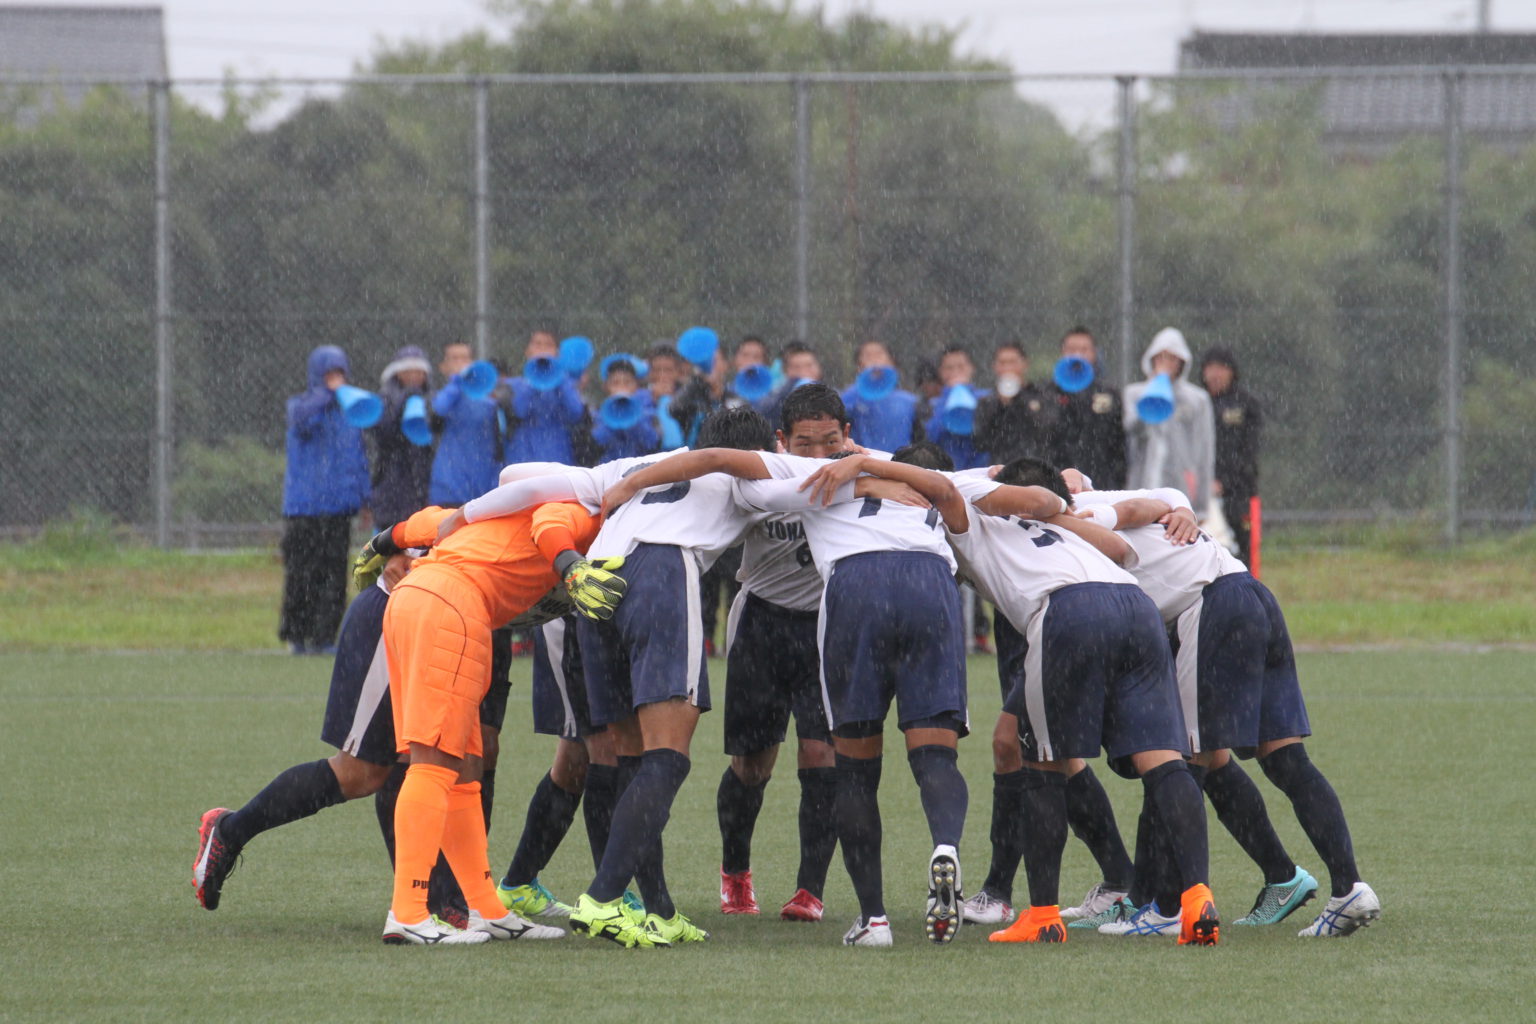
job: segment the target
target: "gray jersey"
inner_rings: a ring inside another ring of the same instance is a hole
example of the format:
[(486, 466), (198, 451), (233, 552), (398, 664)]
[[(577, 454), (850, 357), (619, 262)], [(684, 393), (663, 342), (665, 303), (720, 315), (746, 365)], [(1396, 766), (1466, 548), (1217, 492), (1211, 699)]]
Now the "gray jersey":
[(814, 611), (819, 608), (823, 581), (815, 565), (802, 523), (795, 515), (773, 515), (759, 522), (748, 532), (744, 541), (742, 561), (737, 577), (743, 589), (777, 606), (797, 611)]

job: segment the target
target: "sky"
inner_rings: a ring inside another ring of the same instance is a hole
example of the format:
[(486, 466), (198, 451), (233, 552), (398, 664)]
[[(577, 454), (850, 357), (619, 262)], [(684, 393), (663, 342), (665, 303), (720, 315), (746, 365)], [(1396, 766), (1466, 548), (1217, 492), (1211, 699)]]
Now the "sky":
[[(1457, 31), (1475, 27), (1479, 0), (825, 0), (819, 5), (834, 19), (858, 9), (901, 24), (937, 24), (959, 29), (962, 51), (1005, 60), (1021, 73), (1068, 74), (1167, 73), (1175, 68), (1179, 40), (1195, 28), (1272, 31)], [(219, 78), (228, 70), (245, 77), (343, 77), (372, 52), (377, 41), (411, 38), (440, 42), (494, 21), (484, 10), (483, 0), (160, 0), (166, 15), (172, 77)], [(1489, 0), (1494, 30), (1536, 31), (1536, 0)], [(1108, 107), (1113, 97), (1107, 86), (1023, 87), (1070, 107)], [(132, 0), (42, 0), (53, 5), (136, 2)], [(818, 6), (809, 0), (794, 0), (804, 10)]]

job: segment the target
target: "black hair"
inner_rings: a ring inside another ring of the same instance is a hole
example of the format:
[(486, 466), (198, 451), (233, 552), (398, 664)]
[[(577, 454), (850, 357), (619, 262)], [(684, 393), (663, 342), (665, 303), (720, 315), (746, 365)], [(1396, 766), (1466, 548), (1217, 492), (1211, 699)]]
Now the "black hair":
[(767, 419), (749, 405), (730, 408), (722, 408), (710, 414), (702, 423), (694, 447), (698, 449), (707, 448), (726, 448), (747, 451), (772, 451), (775, 446), (773, 430)]
[(953, 459), (942, 447), (932, 442), (924, 441), (911, 444), (897, 450), (892, 456), (891, 461), (916, 466), (920, 468), (943, 472), (951, 472), (955, 469)]
[(809, 354), (813, 356), (817, 356), (816, 350), (804, 341), (796, 339), (788, 342), (781, 348), (780, 359), (786, 361), (792, 356), (800, 354)]
[(604, 379), (616, 372), (622, 372), (627, 373), (638, 378), (638, 373), (633, 363), (625, 359), (618, 359), (611, 362), (604, 373)]
[(936, 361), (924, 356), (919, 362), (917, 367), (915, 385), (920, 387), (926, 383), (938, 383), (940, 379)]
[(765, 358), (768, 354), (768, 347), (766, 343), (760, 336), (752, 335), (746, 335), (736, 345), (732, 354), (739, 354), (744, 347), (750, 344), (759, 346), (763, 351)]
[(855, 351), (856, 356), (866, 347), (872, 345), (876, 345), (880, 346), (890, 360), (893, 367), (900, 368), (888, 343), (878, 338), (869, 338), (857, 345)]
[(974, 360), (968, 348), (963, 345), (957, 343), (953, 343), (944, 347), (941, 351), (940, 356), (940, 361), (944, 357), (953, 354), (960, 354), (965, 356), (974, 366)]
[(791, 433), (794, 423), (804, 420), (830, 418), (836, 421), (841, 428), (850, 424), (844, 403), (838, 393), (828, 385), (818, 382), (812, 382), (793, 388), (785, 397), (781, 406), (781, 429), (787, 434)]
[(661, 342), (652, 346), (645, 354), (645, 358), (649, 361), (659, 358), (669, 358), (679, 363), (683, 362), (681, 355), (672, 344)]
[(1064, 342), (1069, 337), (1076, 335), (1083, 335), (1088, 337), (1096, 342), (1093, 334), (1085, 325), (1078, 324), (1072, 326), (1062, 335), (1061, 342)]
[(1046, 488), (1067, 502), (1070, 508), (1074, 501), (1059, 469), (1045, 460), (1024, 456), (1005, 464), (995, 477), (996, 483), (1015, 486), (1038, 486)]
[(1021, 343), (1015, 340), (1009, 340), (998, 344), (994, 349), (993, 355), (995, 360), (995, 357), (1005, 351), (1010, 350), (1016, 351), (1022, 359), (1028, 360), (1028, 352)]

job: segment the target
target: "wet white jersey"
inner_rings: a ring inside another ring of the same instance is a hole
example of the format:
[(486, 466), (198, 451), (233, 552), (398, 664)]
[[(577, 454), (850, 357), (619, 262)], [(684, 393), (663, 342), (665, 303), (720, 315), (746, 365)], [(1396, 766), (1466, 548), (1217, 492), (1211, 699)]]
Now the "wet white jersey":
[[(1248, 571), (1243, 564), (1202, 530), (1196, 543), (1179, 546), (1168, 541), (1163, 525), (1155, 524), (1120, 530), (1119, 534), (1136, 552), (1139, 562), (1131, 569), (1136, 580), (1154, 601), (1166, 622), (1172, 622), (1193, 604), (1207, 584), (1225, 574)], [(1087, 509), (1136, 498), (1155, 498), (1176, 507), (1190, 508), (1189, 499), (1181, 492), (1170, 487), (1144, 490), (1110, 491), (1086, 491), (1074, 496), (1078, 507)]]
[(788, 512), (800, 516), (816, 568), (824, 578), (837, 560), (856, 554), (879, 551), (915, 551), (932, 553), (944, 559), (953, 572), (956, 561), (946, 542), (938, 510), (917, 508), (889, 501), (853, 498), (853, 484), (845, 485), (832, 506), (811, 505), (798, 487), (803, 478), (827, 462), (782, 454), (759, 453), (773, 480), (739, 482), (739, 498), (744, 508), (765, 512)]
[(948, 533), (962, 570), (982, 596), (1001, 609), (1018, 631), (1027, 635), (1032, 618), (1042, 610), (1046, 596), (1066, 585), (1093, 582), (1135, 584), (1136, 579), (1079, 536), (1034, 520), (986, 515), (971, 504), (997, 488), (996, 482), (982, 477), (957, 474), (950, 476), (966, 502), (969, 528), (963, 533)]

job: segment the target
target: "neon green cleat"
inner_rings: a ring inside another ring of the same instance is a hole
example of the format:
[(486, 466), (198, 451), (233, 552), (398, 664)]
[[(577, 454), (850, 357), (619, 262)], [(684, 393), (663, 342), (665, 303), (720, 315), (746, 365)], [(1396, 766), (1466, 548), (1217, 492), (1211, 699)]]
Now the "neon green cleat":
[(501, 884), (497, 884), (497, 894), (504, 908), (526, 918), (541, 917), (565, 918), (570, 916), (572, 908), (556, 899), (553, 895), (536, 877), (531, 883), (508, 888)]
[(646, 918), (646, 911), (643, 903), (637, 895), (627, 888), (622, 895), (621, 902), (624, 913), (635, 926), (643, 926)]
[(569, 918), (572, 929), (594, 938), (605, 938), (627, 948), (666, 948), (670, 943), (659, 934), (652, 934), (647, 928), (633, 923), (626, 912), (621, 899), (600, 903), (584, 892), (572, 910)]
[(654, 913), (647, 915), (644, 926), (646, 933), (654, 939), (658, 938), (668, 945), (679, 945), (684, 943), (703, 942), (708, 938), (708, 933), (696, 926), (680, 912), (676, 912), (670, 920), (664, 920)]

